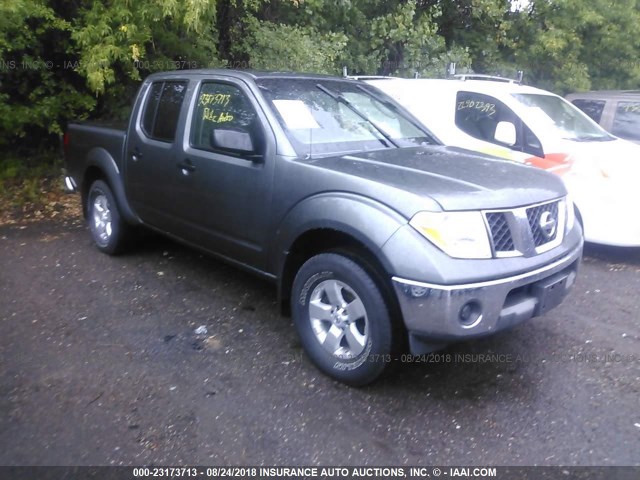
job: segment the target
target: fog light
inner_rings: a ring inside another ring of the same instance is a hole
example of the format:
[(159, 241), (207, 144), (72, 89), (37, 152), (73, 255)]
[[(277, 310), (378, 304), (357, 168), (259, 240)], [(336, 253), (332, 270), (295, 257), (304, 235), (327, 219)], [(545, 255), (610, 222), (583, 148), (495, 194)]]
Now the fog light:
[(459, 320), (462, 325), (468, 328), (475, 326), (481, 320), (482, 310), (480, 303), (477, 301), (473, 300), (466, 303), (460, 308), (459, 313)]

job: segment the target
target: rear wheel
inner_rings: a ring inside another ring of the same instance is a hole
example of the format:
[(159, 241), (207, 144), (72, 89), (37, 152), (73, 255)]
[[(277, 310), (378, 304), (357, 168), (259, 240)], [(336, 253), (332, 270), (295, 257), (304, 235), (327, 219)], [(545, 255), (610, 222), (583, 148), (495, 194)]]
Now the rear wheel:
[(339, 254), (325, 253), (312, 257), (299, 270), (293, 283), (291, 304), (294, 323), (306, 352), (319, 369), (331, 377), (351, 385), (363, 385), (371, 382), (380, 376), (391, 359), (392, 331), (389, 309), (379, 288), (364, 268), (351, 259)]
[(127, 236), (129, 231), (129, 227), (122, 219), (118, 210), (116, 202), (112, 192), (107, 183), (101, 180), (96, 180), (91, 184), (87, 197), (87, 218), (93, 239), (98, 249), (105, 253), (113, 255), (121, 252), (125, 245)]

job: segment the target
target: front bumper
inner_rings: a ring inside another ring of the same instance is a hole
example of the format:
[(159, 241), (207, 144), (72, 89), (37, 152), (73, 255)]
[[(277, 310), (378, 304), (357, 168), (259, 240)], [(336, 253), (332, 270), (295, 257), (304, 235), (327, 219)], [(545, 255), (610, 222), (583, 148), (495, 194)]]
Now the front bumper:
[(411, 351), (415, 354), (427, 353), (454, 341), (491, 334), (546, 312), (561, 303), (574, 284), (582, 253), (582, 242), (572, 252), (562, 258), (531, 272), (490, 281), (460, 285), (438, 285), (408, 280), (396, 277), (392, 279), (406, 326), (409, 332)]

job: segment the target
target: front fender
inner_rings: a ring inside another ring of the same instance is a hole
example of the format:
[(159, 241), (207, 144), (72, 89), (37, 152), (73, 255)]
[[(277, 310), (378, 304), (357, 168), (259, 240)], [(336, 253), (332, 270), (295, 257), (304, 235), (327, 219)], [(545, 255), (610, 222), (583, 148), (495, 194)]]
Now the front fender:
[(306, 198), (291, 209), (277, 227), (274, 242), (271, 271), (277, 272), (280, 279), (289, 251), (296, 240), (305, 233), (313, 230), (324, 229), (334, 230), (354, 238), (373, 252), (387, 271), (391, 272), (392, 264), (381, 251), (381, 247), (398, 229), (407, 224), (407, 219), (392, 209), (371, 199), (353, 194), (338, 192), (329, 192)]
[[(137, 224), (142, 222), (131, 208), (126, 196), (123, 179), (119, 167), (113, 158), (107, 150), (101, 147), (97, 147), (90, 150), (87, 155), (86, 167), (83, 178), (86, 182), (87, 172), (92, 167), (100, 170), (106, 179), (112, 190), (117, 202), (120, 213), (128, 223)], [(83, 187), (83, 191), (88, 191), (89, 185)]]

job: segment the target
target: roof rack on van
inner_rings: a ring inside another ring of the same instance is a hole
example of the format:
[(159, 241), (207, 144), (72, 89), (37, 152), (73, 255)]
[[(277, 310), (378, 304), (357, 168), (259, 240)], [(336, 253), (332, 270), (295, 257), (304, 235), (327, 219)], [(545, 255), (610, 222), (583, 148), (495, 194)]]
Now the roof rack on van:
[(463, 81), (470, 80), (495, 81), (516, 84), (521, 84), (523, 75), (521, 71), (517, 73), (519, 78), (513, 79), (497, 76), (478, 74), (457, 74), (452, 77)]
[(518, 71), (516, 79), (510, 79), (504, 77), (489, 75), (471, 73), (463, 74), (456, 74), (456, 62), (452, 62), (447, 65), (446, 73), (448, 77), (458, 79), (463, 81), (470, 80), (495, 81), (516, 84), (523, 84), (524, 73), (522, 70)]
[(345, 65), (343, 68), (343, 78), (347, 79), (358, 80), (370, 80), (387, 79), (400, 78), (398, 77), (389, 76), (375, 75), (348, 75), (348, 70)]
[(348, 75), (342, 77), (346, 79), (359, 80), (370, 80), (389, 79), (396, 79), (400, 77), (387, 76), (365, 75)]

